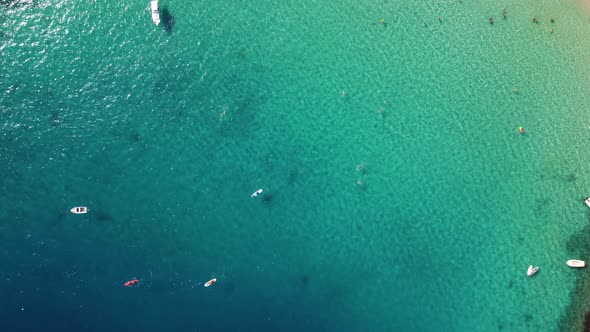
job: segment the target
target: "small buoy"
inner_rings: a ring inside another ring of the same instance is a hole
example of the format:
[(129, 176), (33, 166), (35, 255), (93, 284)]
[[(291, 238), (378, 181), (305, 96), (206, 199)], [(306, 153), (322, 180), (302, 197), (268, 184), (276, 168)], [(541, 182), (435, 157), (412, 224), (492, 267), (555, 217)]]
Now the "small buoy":
[(384, 19), (381, 19), (380, 23), (382, 24), (386, 24), (385, 23)]
[(521, 134), (525, 134), (525, 132), (523, 127), (519, 127), (519, 130)]

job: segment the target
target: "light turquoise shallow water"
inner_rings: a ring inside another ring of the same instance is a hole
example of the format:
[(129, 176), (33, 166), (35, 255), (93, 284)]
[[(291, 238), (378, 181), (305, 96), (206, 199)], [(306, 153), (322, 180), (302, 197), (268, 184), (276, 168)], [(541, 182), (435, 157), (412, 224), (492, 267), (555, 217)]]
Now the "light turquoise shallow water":
[[(475, 2), (303, 2), (240, 1), (162, 2), (163, 26), (155, 27), (150, 21), (146, 3), (64, 1), (57, 4), (41, 1), (23, 5), (2, 3), (0, 49), (3, 72), (0, 76), (0, 150), (1, 180), (0, 239), (3, 243), (1, 276), (3, 329), (50, 326), (88, 330), (112, 329), (171, 330), (316, 330), (332, 331), (549, 330), (580, 325), (588, 304), (571, 295), (588, 273), (567, 269), (567, 258), (587, 259), (588, 210), (581, 200), (590, 193), (586, 144), (590, 138), (589, 92), (590, 21), (572, 2), (530, 1), (514, 4), (479, 0)], [(87, 205), (92, 213), (81, 217), (64, 213), (74, 205)], [(141, 278), (142, 287), (130, 290), (120, 285), (132, 277)], [(542, 267), (536, 278), (526, 278), (525, 270), (531, 263)], [(216, 286), (204, 290), (200, 283), (217, 276)], [(251, 200), (250, 193), (263, 187), (264, 195)]]

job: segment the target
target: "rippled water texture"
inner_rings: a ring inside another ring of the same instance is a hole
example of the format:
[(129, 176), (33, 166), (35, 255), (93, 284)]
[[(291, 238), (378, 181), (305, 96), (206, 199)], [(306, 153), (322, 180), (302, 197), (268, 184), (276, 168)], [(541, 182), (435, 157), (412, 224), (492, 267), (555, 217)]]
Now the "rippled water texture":
[[(0, 172), (0, 330), (13, 331), (54, 329), (84, 331), (484, 331), (580, 330), (587, 304), (587, 270), (572, 270), (564, 263), (569, 259), (590, 259), (588, 232), (589, 210), (581, 201), (590, 194), (587, 143), (590, 139), (589, 98), (590, 17), (575, 0), (502, 3), (491, 1), (240, 1), (160, 1), (162, 22), (157, 28), (151, 21), (148, 1), (0, 1)], [(89, 206), (87, 215), (69, 215), (71, 206)], [(530, 264), (541, 267), (535, 278), (525, 277)], [(124, 281), (139, 278), (139, 287), (126, 288)], [(202, 284), (215, 276), (217, 283), (205, 289)], [(261, 187), (264, 194), (252, 199), (250, 194)]]

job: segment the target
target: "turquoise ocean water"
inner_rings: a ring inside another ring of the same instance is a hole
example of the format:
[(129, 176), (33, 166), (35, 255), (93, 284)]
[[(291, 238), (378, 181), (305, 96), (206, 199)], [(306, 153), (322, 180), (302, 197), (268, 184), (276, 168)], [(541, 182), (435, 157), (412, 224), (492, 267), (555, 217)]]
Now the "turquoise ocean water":
[[(0, 249), (0, 330), (7, 331), (54, 329), (82, 331), (482, 331), (579, 330), (588, 309), (588, 270), (569, 270), (564, 261), (574, 258), (590, 260), (590, 211), (581, 201), (590, 194), (589, 155), (590, 109), (590, 13), (582, 11), (574, 1), (470, 1), (161, 1), (162, 23), (157, 27), (151, 22), (147, 1), (47, 1), (13, 2), (0, 0)], [(66, 212), (75, 205), (89, 206), (90, 213), (79, 217)], [(537, 276), (525, 277), (529, 264), (541, 266)], [(136, 277), (141, 286), (127, 289), (122, 283)], [(211, 288), (201, 285), (214, 276), (219, 281)], [(260, 187), (265, 193), (254, 199), (249, 195)]]

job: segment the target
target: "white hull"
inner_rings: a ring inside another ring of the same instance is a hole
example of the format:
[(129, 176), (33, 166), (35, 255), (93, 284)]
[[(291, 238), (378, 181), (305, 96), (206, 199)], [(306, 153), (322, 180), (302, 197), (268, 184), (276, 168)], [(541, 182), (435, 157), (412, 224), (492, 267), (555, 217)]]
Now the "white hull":
[(527, 271), (527, 276), (531, 276), (535, 274), (539, 269), (539, 267), (533, 267), (533, 265), (529, 266), (529, 267)]
[(567, 263), (568, 266), (576, 268), (581, 268), (585, 267), (585, 262), (580, 260), (568, 260)]
[(151, 1), (151, 11), (152, 19), (155, 24), (155, 25), (159, 25), (160, 21), (159, 4), (157, 0), (155, 1)]
[(253, 198), (261, 194), (263, 191), (262, 189), (258, 189), (258, 190), (254, 192), (251, 196)]
[(73, 214), (84, 214), (88, 212), (88, 208), (86, 207), (75, 207), (70, 210)]
[(204, 284), (204, 287), (209, 287), (215, 283), (216, 282), (216, 278), (214, 278), (210, 280)]
[(587, 206), (590, 207), (590, 197), (588, 198), (586, 198), (585, 201), (584, 201)]

